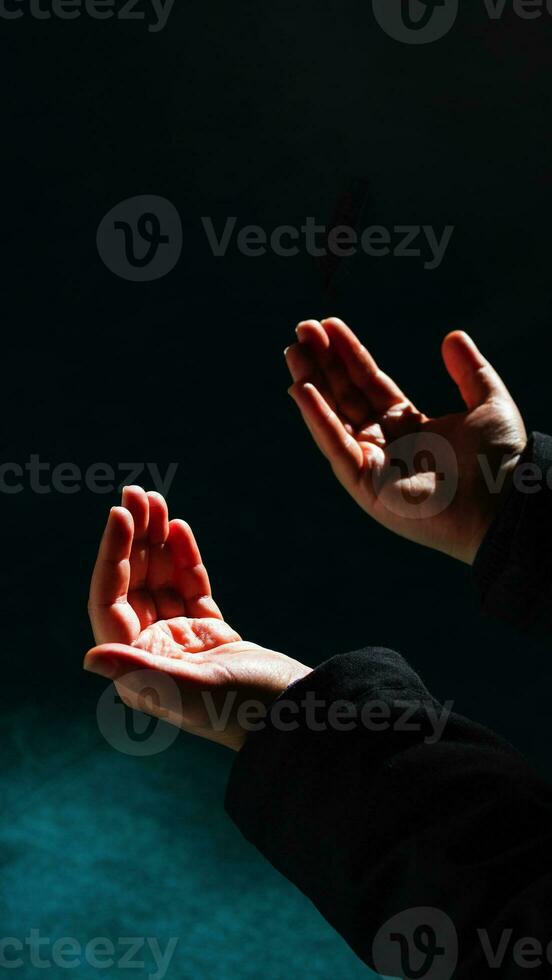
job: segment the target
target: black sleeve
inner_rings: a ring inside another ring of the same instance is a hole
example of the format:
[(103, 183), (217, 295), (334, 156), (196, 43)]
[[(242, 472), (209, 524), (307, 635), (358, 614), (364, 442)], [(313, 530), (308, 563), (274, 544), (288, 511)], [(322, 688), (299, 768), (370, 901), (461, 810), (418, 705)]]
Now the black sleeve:
[(518, 627), (537, 633), (549, 632), (552, 628), (552, 438), (538, 433), (533, 433), (514, 473), (512, 484), (498, 515), (485, 537), (474, 564), (474, 574), (484, 610)]
[[(262, 730), (250, 733), (234, 764), (226, 799), (227, 810), (243, 833), (275, 867), (303, 891), (366, 963), (383, 976), (428, 980), (478, 980), (485, 977), (512, 980), (552, 977), (552, 791), (517, 751), (493, 733), (438, 704), (398, 653), (372, 648), (332, 658), (286, 690), (272, 705)], [(552, 541), (551, 500), (545, 478), (552, 461), (551, 440), (535, 434), (521, 463), (534, 462), (544, 470), (540, 493), (522, 494), (514, 484), (477, 557), (476, 574), (485, 607), (520, 625), (540, 628), (549, 621), (549, 554)]]
[[(400, 655), (386, 649), (368, 649), (332, 658), (289, 688), (275, 701), (263, 730), (250, 733), (235, 762), (225, 801), (229, 813), (244, 834), (272, 864), (304, 892), (364, 961), (385, 977), (408, 976), (434, 980), (524, 977), (516, 944), (528, 936), (540, 942), (543, 952), (552, 938), (552, 792), (520, 755), (493, 733), (453, 713), (438, 738), (436, 718), (447, 717)], [(540, 956), (525, 954), (533, 977), (552, 977), (552, 965)], [(494, 954), (501, 969), (487, 965)]]

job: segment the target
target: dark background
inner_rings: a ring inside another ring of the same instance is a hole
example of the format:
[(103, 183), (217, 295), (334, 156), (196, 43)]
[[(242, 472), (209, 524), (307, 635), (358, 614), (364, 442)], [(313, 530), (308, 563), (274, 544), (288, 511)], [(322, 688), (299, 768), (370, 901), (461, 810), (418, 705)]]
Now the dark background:
[[(416, 666), (434, 694), (510, 738), (549, 776), (550, 649), (480, 616), (468, 568), (392, 536), (371, 522), (335, 483), (285, 392), (289, 383), (282, 353), (300, 319), (334, 314), (345, 318), (423, 410), (439, 415), (461, 404), (440, 360), (439, 340), (451, 328), (467, 328), (503, 375), (531, 428), (550, 431), (550, 228), (552, 179), (549, 57), (552, 17), (521, 21), (508, 8), (501, 22), (488, 19), (482, 0), (461, 11), (453, 32), (421, 48), (396, 43), (376, 25), (369, 1), (177, 2), (163, 32), (152, 35), (143, 22), (0, 20), (4, 73), (2, 109), (2, 460), (24, 465), (35, 452), (48, 464), (143, 461), (180, 464), (168, 498), (171, 511), (194, 526), (224, 617), (246, 637), (314, 665), (332, 654), (372, 643), (396, 647)], [(231, 753), (182, 734), (166, 753), (142, 760), (116, 753), (99, 734), (94, 714), (104, 682), (81, 672), (82, 656), (92, 641), (86, 615), (88, 581), (101, 529), (117, 494), (35, 494), (27, 484), (20, 494), (2, 494), (3, 739), (5, 796), (2, 934), (23, 937), (33, 927), (54, 938), (135, 935), (180, 938), (170, 978), (288, 977), (290, 970), (318, 978), (362, 976), (365, 970), (309, 905), (247, 846), (221, 810)], [(232, 245), (225, 259), (212, 256), (199, 218), (210, 215), (219, 229), (228, 215), (267, 228), (301, 224), (309, 214), (325, 224), (363, 186), (362, 224), (456, 226), (442, 266), (431, 273), (416, 258), (348, 259), (329, 271), (307, 255), (245, 257)], [(103, 215), (119, 201), (140, 194), (159, 194), (174, 203), (184, 223), (184, 248), (175, 270), (155, 283), (130, 283), (109, 272), (98, 255), (95, 232)]]

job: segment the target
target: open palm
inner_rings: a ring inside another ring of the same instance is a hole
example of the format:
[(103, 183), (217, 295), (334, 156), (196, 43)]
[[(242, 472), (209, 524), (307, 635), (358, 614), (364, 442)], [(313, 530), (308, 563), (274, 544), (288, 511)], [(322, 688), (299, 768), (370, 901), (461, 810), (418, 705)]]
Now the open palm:
[(84, 667), (113, 680), (124, 703), (200, 735), (239, 749), (246, 736), (238, 720), (239, 707), (247, 697), (267, 705), (295, 679), (308, 673), (308, 668), (281, 654), (245, 641), (226, 623), (212, 597), (208, 575), (190, 527), (182, 520), (169, 521), (166, 502), (159, 494), (128, 486), (123, 492), (123, 506), (111, 508), (92, 578), (88, 609), (97, 646), (86, 655)]
[(299, 341), (286, 349), (286, 358), (294, 383), (290, 390), (314, 439), (329, 460), (337, 477), (362, 508), (385, 526), (410, 539), (472, 562), (498, 505), (501, 491), (527, 440), (522, 418), (502, 381), (466, 334), (456, 330), (445, 338), (442, 353), (447, 370), (460, 389), (467, 410), (433, 419), (418, 410), (392, 379), (383, 373), (352, 331), (338, 318), (303, 322), (296, 328)]

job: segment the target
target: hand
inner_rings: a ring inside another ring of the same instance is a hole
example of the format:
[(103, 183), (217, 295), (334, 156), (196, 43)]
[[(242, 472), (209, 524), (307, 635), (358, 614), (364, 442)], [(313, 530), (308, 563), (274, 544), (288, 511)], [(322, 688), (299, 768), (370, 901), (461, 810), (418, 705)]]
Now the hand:
[[(123, 703), (237, 750), (243, 743), (247, 734), (239, 722), (240, 706), (249, 699), (267, 707), (291, 682), (309, 673), (311, 669), (283, 655), (243, 640), (224, 620), (212, 597), (208, 576), (190, 527), (181, 520), (169, 521), (166, 502), (160, 494), (128, 486), (123, 492), (123, 506), (111, 509), (92, 578), (88, 609), (97, 645), (85, 657), (84, 668), (113, 680)], [(148, 670), (146, 687), (142, 671)]]
[(335, 474), (359, 505), (381, 524), (410, 539), (472, 563), (499, 504), (500, 497), (528, 440), (522, 418), (505, 385), (465, 332), (456, 331), (445, 337), (441, 351), (448, 373), (457, 384), (467, 410), (433, 419), (418, 410), (390, 377), (381, 372), (373, 358), (343, 321), (332, 318), (321, 321), (304, 321), (297, 327), (298, 342), (286, 349), (286, 360), (295, 384), (289, 389), (316, 443), (328, 459)]

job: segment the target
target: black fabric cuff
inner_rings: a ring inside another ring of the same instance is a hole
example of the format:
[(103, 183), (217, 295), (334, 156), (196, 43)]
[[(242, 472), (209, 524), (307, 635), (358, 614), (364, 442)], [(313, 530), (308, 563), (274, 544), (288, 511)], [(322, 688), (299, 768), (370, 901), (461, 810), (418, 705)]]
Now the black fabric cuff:
[(511, 624), (536, 633), (549, 632), (552, 628), (552, 439), (548, 436), (535, 432), (531, 436), (514, 472), (510, 491), (484, 539), (474, 562), (473, 571), (483, 610)]
[[(225, 799), (226, 810), (245, 836), (264, 852), (272, 855), (270, 836), (274, 836), (274, 815), (281, 809), (282, 779), (288, 771), (299, 768), (304, 779), (309, 772), (313, 778), (328, 778), (329, 774), (320, 763), (320, 758), (333, 756), (335, 740), (345, 736), (350, 744), (355, 741), (354, 733), (337, 730), (327, 719), (331, 706), (343, 701), (360, 709), (367, 701), (401, 699), (438, 705), (421, 680), (399, 653), (383, 648), (368, 648), (332, 657), (286, 689), (272, 705), (262, 729), (249, 734), (234, 763)], [(316, 727), (309, 723), (308, 715), (313, 696), (320, 704), (316, 711)], [(323, 799), (325, 794), (305, 785), (303, 798)], [(374, 754), (381, 753), (381, 737), (374, 739)], [(389, 755), (394, 751), (393, 739), (386, 733)], [(359, 775), (352, 764), (350, 778), (357, 781)], [(313, 765), (309, 766), (306, 759), (313, 753)], [(319, 729), (326, 723), (326, 731)], [(290, 855), (291, 867), (295, 863)]]
[[(447, 910), (461, 927), (476, 900), (476, 919), (487, 922), (488, 891), (487, 872), (477, 883), (477, 895), (465, 900), (481, 853), (490, 867), (497, 849), (504, 848), (502, 822), (512, 820), (517, 805), (512, 787), (527, 787), (527, 764), (509, 745), (489, 731), (441, 707), (398, 653), (380, 648), (369, 648), (331, 658), (285, 691), (272, 706), (286, 702), (298, 709), (285, 717), (299, 720), (295, 730), (282, 731), (269, 711), (267, 726), (250, 734), (234, 763), (225, 799), (227, 812), (247, 839), (313, 902), (362, 959), (374, 968), (372, 943), (379, 928), (402, 909), (430, 905)], [(322, 724), (330, 707), (343, 699), (361, 710), (379, 704), (387, 708), (386, 721), (376, 730), (363, 722), (350, 731), (312, 729), (302, 703), (311, 694), (324, 703), (317, 716)], [(542, 825), (524, 801), (518, 806), (529, 815), (514, 835), (516, 845), (526, 837), (526, 822), (531, 821), (531, 833), (540, 833)], [(508, 862), (508, 888), (499, 873), (501, 902), (518, 885)], [(431, 720), (432, 712), (447, 722), (436, 742)], [(534, 873), (529, 861), (522, 859), (523, 875)], [(457, 976), (481, 976), (483, 972), (471, 969)], [(494, 825), (489, 843), (488, 820)]]

